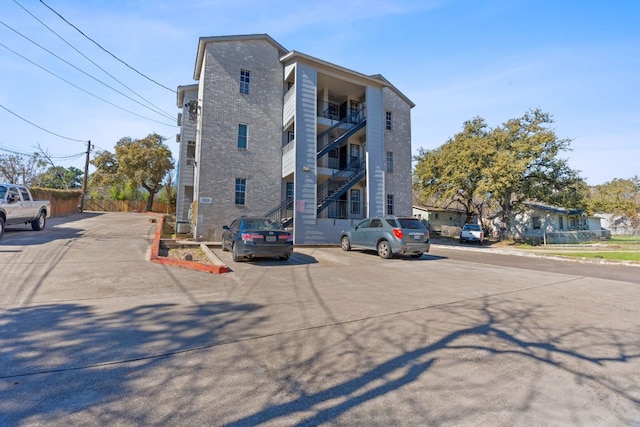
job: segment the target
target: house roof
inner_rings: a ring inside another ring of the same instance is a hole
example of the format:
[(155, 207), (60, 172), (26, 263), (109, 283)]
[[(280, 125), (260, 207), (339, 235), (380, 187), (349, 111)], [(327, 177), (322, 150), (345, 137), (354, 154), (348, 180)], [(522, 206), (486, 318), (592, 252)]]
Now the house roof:
[(528, 207), (554, 213), (569, 215), (579, 215), (583, 214), (583, 211), (579, 209), (569, 209), (545, 204), (537, 202), (524, 202), (523, 204)]
[(425, 211), (432, 212), (447, 212), (462, 213), (466, 213), (466, 210), (461, 208), (453, 207), (443, 207), (427, 206), (413, 205), (413, 208), (418, 209)]

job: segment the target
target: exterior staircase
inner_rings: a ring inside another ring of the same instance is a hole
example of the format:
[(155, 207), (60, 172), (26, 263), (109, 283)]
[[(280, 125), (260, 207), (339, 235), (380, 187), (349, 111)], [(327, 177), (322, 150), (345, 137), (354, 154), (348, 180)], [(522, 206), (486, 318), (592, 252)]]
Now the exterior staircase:
[[(318, 196), (317, 215), (335, 202), (365, 176), (366, 167), (365, 160), (360, 160), (357, 164), (352, 164), (346, 169), (337, 171), (318, 187)], [(366, 125), (365, 107), (350, 113), (344, 118), (316, 136), (319, 143), (326, 135), (332, 135), (331, 141), (318, 149), (317, 154), (318, 160), (340, 145)], [(267, 212), (265, 216), (279, 220), (284, 228), (289, 227), (293, 222), (293, 199), (289, 198), (280, 202), (280, 204)]]
[(318, 187), (318, 198), (317, 213), (319, 214), (331, 204), (337, 201), (345, 193), (365, 176), (366, 166), (365, 161), (361, 160), (356, 164), (345, 170), (340, 170), (335, 173)]

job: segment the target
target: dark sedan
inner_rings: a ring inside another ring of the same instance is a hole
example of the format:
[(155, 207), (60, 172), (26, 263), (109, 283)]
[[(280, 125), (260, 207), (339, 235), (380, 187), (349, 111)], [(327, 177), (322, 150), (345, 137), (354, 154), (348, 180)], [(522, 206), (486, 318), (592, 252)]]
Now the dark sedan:
[(278, 257), (282, 260), (287, 260), (293, 252), (293, 237), (291, 233), (285, 230), (279, 222), (267, 217), (241, 217), (236, 219), (229, 225), (223, 227), (223, 231), (221, 244), (223, 251), (232, 251), (234, 261), (239, 261), (245, 259), (251, 259), (255, 257)]

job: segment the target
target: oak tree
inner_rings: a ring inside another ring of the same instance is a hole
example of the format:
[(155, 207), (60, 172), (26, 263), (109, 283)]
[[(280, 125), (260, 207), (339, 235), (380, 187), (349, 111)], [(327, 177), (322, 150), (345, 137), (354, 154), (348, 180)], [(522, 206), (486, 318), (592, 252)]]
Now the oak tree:
[(627, 179), (614, 179), (609, 182), (591, 187), (591, 191), (589, 201), (590, 209), (594, 212), (600, 212), (611, 213), (625, 221), (634, 228), (640, 228), (640, 177), (634, 176), (633, 178)]
[(474, 214), (482, 218), (483, 207), (491, 205), (499, 216), (501, 233), (508, 229), (508, 223), (513, 213), (520, 209), (525, 201), (532, 200), (572, 208), (584, 208), (587, 186), (577, 171), (570, 168), (566, 159), (561, 157), (562, 153), (569, 150), (570, 140), (558, 138), (550, 127), (553, 121), (550, 115), (537, 109), (526, 112), (521, 118), (512, 119), (494, 129), (489, 129), (482, 117), (466, 122), (461, 132), (435, 150), (421, 151), (415, 159), (417, 163), (414, 172), (414, 189), (419, 196), (436, 201), (441, 205), (457, 201), (465, 207), (468, 219)]
[(151, 211), (155, 195), (162, 189), (163, 179), (168, 172), (175, 168), (170, 149), (164, 144), (163, 139), (160, 135), (153, 133), (142, 139), (134, 139), (126, 137), (117, 142), (114, 153), (107, 151), (100, 152), (90, 161), (97, 169), (91, 176), (91, 185), (98, 186), (105, 185), (112, 186), (117, 185), (130, 184), (135, 187), (142, 187), (148, 192), (147, 205), (146, 209)]

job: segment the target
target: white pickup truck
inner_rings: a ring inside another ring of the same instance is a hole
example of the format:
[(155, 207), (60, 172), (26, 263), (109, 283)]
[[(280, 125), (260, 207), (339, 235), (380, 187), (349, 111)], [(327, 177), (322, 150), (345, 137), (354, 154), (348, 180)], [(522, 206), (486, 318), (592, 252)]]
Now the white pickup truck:
[(27, 187), (11, 184), (4, 184), (0, 183), (0, 238), (4, 235), (5, 225), (26, 224), (30, 223), (33, 230), (38, 231), (44, 229), (47, 220), (50, 216), (51, 212), (50, 201), (34, 200), (28, 188)]
[(476, 224), (464, 224), (460, 232), (459, 239), (460, 244), (467, 242), (476, 242), (482, 245), (484, 234), (480, 225)]

